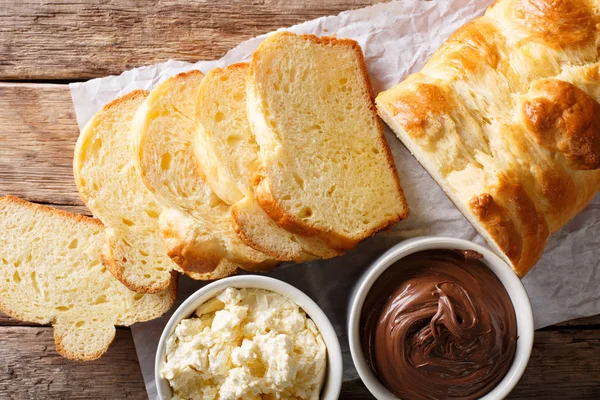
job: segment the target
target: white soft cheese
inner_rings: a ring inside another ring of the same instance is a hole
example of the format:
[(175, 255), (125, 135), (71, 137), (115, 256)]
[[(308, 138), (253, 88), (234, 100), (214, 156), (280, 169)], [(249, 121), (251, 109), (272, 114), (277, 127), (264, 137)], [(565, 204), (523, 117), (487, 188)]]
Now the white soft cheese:
[(195, 313), (197, 317), (181, 320), (167, 343), (167, 357), (160, 374), (169, 381), (173, 391), (173, 399), (223, 400), (286, 399), (306, 399), (317, 400), (325, 377), (326, 367), (326, 347), (314, 323), (300, 307), (285, 297), (270, 291), (255, 289), (242, 289), (228, 288), (198, 308)]

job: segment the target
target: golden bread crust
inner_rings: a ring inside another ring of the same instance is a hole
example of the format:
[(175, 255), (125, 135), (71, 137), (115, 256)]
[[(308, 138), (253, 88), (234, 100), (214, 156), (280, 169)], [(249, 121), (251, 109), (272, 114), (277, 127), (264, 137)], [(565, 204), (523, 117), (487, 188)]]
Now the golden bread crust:
[(513, 13), (516, 21), (528, 30), (532, 37), (554, 48), (575, 47), (586, 45), (594, 39), (598, 16), (594, 15), (592, 7), (595, 2), (586, 0), (522, 0), (516, 2)]
[(102, 111), (107, 111), (120, 105), (139, 98), (146, 98), (150, 92), (146, 90), (134, 90), (108, 103), (103, 106)]
[[(534, 203), (519, 183), (513, 183), (504, 176), (497, 186), (490, 188), (491, 193), (483, 193), (471, 199), (469, 205), (473, 213), (491, 236), (495, 238), (498, 246), (514, 265), (533, 266), (541, 256), (548, 240), (549, 230), (543, 214), (537, 210)], [(523, 268), (516, 272), (522, 277), (527, 273), (529, 269)]]
[(523, 102), (523, 109), (525, 125), (533, 136), (537, 144), (555, 152), (562, 152), (574, 169), (591, 170), (600, 168), (600, 104), (582, 90), (568, 82), (551, 79), (537, 82), (532, 89), (541, 93), (539, 97)]
[[(256, 199), (260, 205), (270, 218), (283, 228), (295, 234), (307, 236), (317, 236), (323, 240), (327, 245), (336, 251), (343, 252), (354, 248), (360, 241), (349, 238), (338, 234), (330, 230), (317, 229), (309, 225), (294, 215), (287, 213), (285, 209), (281, 206), (271, 191), (266, 177), (258, 171), (255, 176), (254, 193)], [(365, 238), (374, 235), (378, 231), (372, 231), (372, 233), (366, 235)], [(389, 227), (400, 220), (399, 219), (390, 222)], [(384, 229), (388, 226), (381, 228)]]
[(294, 258), (287, 255), (282, 255), (266, 246), (262, 246), (261, 243), (257, 243), (253, 238), (247, 235), (245, 230), (240, 225), (241, 219), (237, 207), (233, 206), (231, 208), (232, 224), (233, 228), (242, 241), (242, 242), (251, 247), (257, 249), (266, 254), (270, 256), (274, 259), (278, 259), (289, 258), (290, 261), (298, 262), (311, 261), (310, 255), (302, 253), (300, 254), (298, 259), (294, 259)]
[(0, 198), (0, 202), (12, 203), (15, 204), (22, 205), (45, 212), (49, 212), (67, 219), (72, 219), (76, 221), (90, 224), (94, 224), (98, 226), (103, 228), (104, 226), (100, 220), (94, 218), (79, 214), (75, 214), (59, 209), (54, 208), (41, 204), (36, 203), (32, 203), (21, 198), (11, 195), (6, 195), (1, 197)]
[(421, 72), (412, 75), (396, 86), (378, 95), (377, 100), (380, 114), (419, 161), (488, 241), (502, 251), (517, 273), (523, 277), (540, 258), (550, 233), (559, 229), (590, 202), (600, 188), (600, 81), (599, 77), (600, 19), (600, 0), (497, 0), (483, 16), (463, 26), (432, 56)]

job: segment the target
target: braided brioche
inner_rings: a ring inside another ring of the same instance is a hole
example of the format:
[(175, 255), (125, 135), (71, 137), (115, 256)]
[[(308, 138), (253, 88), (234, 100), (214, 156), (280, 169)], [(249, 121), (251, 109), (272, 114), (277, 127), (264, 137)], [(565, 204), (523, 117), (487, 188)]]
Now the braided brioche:
[(520, 276), (524, 276), (541, 256), (550, 233), (559, 229), (589, 203), (600, 188), (600, 83), (599, 60), (600, 32), (597, 28), (600, 21), (600, 0), (497, 0), (483, 16), (462, 27), (434, 54), (422, 70), (376, 97), (380, 115), (482, 235), (502, 254)]

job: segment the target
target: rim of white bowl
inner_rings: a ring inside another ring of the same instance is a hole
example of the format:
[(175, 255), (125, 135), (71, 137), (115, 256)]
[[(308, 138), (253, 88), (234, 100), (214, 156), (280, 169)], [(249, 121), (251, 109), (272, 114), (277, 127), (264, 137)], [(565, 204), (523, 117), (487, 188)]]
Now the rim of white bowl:
[(509, 370), (501, 381), (489, 392), (479, 400), (497, 400), (505, 398), (517, 384), (526, 368), (532, 351), (534, 335), (533, 318), (531, 303), (525, 288), (520, 280), (507, 263), (490, 250), (476, 243), (462, 239), (447, 237), (419, 237), (406, 240), (392, 247), (376, 260), (364, 274), (359, 281), (351, 299), (348, 321), (348, 334), (350, 351), (353, 362), (361, 379), (369, 391), (379, 400), (398, 400), (379, 380), (368, 365), (365, 358), (360, 340), (360, 315), (367, 295), (374, 283), (388, 267), (407, 255), (426, 250), (443, 249), (475, 250), (484, 256), (481, 261), (498, 277), (506, 289), (513, 304), (517, 321), (517, 346), (513, 362)]
[(242, 288), (253, 288), (269, 290), (285, 296), (299, 305), (314, 322), (322, 336), (327, 349), (327, 369), (325, 381), (321, 393), (320, 400), (337, 400), (340, 394), (343, 376), (343, 364), (340, 343), (334, 328), (330, 321), (318, 304), (298, 288), (278, 279), (260, 275), (242, 275), (226, 278), (212, 282), (201, 288), (188, 297), (175, 311), (164, 328), (158, 344), (154, 366), (155, 370), (154, 375), (159, 400), (167, 400), (171, 398), (171, 389), (168, 381), (160, 376), (160, 370), (166, 356), (166, 342), (173, 332), (177, 324), (182, 320), (191, 316), (196, 308), (223, 290), (229, 287)]

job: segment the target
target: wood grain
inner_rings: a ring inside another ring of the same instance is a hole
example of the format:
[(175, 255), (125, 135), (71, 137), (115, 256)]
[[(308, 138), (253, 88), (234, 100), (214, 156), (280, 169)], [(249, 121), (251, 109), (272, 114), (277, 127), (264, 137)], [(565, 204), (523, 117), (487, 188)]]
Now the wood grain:
[(45, 326), (39, 324), (30, 322), (22, 321), (13, 318), (1, 312), (0, 313), (0, 329), (3, 329), (3, 327), (10, 326), (23, 326), (40, 327)]
[[(147, 398), (129, 328), (117, 330), (116, 339), (106, 354), (98, 360), (90, 363), (79, 363), (65, 360), (55, 352), (51, 328), (39, 327), (3, 327), (1, 331), (0, 359), (4, 360), (0, 368), (0, 392), (9, 399), (38, 398), (57, 399), (61, 398), (78, 399), (88, 398), (101, 399), (138, 399)], [(536, 332), (534, 348), (529, 365), (522, 379), (510, 396), (511, 399), (600, 399), (600, 330), (562, 329)], [(373, 398), (362, 383), (358, 380), (345, 383), (342, 388), (341, 399), (355, 400)]]
[[(126, 2), (121, 0), (52, 2), (0, 0), (0, 81), (45, 81), (59, 83), (121, 73), (127, 69), (171, 59), (191, 61), (218, 58), (245, 39), (282, 27), (374, 3), (382, 0), (308, 0), (293, 2), (288, 0), (216, 1), (147, 1)], [(78, 132), (68, 86), (60, 84), (0, 83), (0, 195), (11, 194), (78, 213), (90, 214), (79, 198), (72, 177), (72, 155)], [(84, 364), (65, 360), (55, 352), (51, 327), (19, 322), (0, 313), (0, 399), (147, 399), (129, 328), (120, 328), (109, 351), (99, 360)], [(522, 380), (511, 395), (510, 399), (600, 399), (600, 315), (551, 326), (537, 332), (531, 362)], [(343, 384), (341, 399), (372, 399), (360, 380)]]
[[(569, 328), (573, 330), (581, 329), (584, 330), (600, 330), (600, 315), (596, 315), (596, 316), (581, 318), (568, 321), (544, 328), (542, 331), (564, 331), (564, 328)], [(23, 322), (12, 318), (0, 312), (0, 326), (43, 326), (38, 324), (27, 322)]]
[(0, 398), (13, 400), (34, 399), (68, 399), (72, 400), (87, 399), (148, 399), (134, 348), (130, 330), (118, 330), (115, 340), (106, 354), (98, 360), (86, 363), (65, 360), (56, 353), (55, 349), (52, 329), (36, 327), (3, 327), (0, 336)]
[(74, 147), (79, 133), (75, 117), (69, 90), (67, 85), (3, 84), (0, 88), (0, 195), (11, 194), (33, 201), (46, 203), (83, 206), (77, 192), (72, 173), (72, 163)]
[(264, 33), (326, 15), (335, 15), (345, 10), (363, 7), (383, 0), (307, 0), (302, 1), (274, 0), (232, 1), (126, 1), (116, 0), (99, 2), (91, 1), (47, 2), (0, 0), (0, 80), (79, 80), (119, 73), (130, 68), (172, 59), (191, 61), (219, 58), (242, 41)]
[(557, 324), (549, 327), (544, 328), (544, 330), (551, 330), (564, 327), (580, 327), (586, 329), (600, 329), (600, 315), (593, 316), (575, 319)]
[[(90, 214), (79, 199), (72, 177), (72, 155), (78, 131), (67, 85), (13, 84), (0, 84), (0, 195), (10, 193), (30, 200), (49, 204), (77, 213)], [(534, 352), (528, 371), (511, 398), (539, 398), (540, 392), (546, 399), (557, 393), (563, 398), (600, 398), (600, 392), (599, 363), (600, 315), (568, 322), (537, 332)], [(103, 394), (103, 381), (90, 379), (92, 373), (87, 364), (81, 365), (64, 360), (54, 352), (50, 328), (28, 323), (21, 323), (0, 314), (1, 357), (4, 351), (15, 351), (17, 355), (10, 374), (19, 378), (10, 384), (14, 398), (39, 398), (58, 398), (81, 385), (89, 389), (81, 394), (82, 398), (92, 392)], [(132, 360), (137, 360), (129, 330), (119, 329), (117, 339), (108, 354), (101, 359), (99, 368), (109, 377), (111, 372), (117, 376), (122, 368), (131, 368)], [(146, 398), (143, 383), (138, 369), (136, 382), (129, 378), (116, 382), (117, 398)], [(342, 399), (362, 399), (371, 398), (361, 381), (344, 384)], [(30, 369), (29, 360), (38, 360), (43, 358), (47, 364)], [(57, 386), (51, 382), (71, 382)], [(69, 379), (63, 379), (62, 373), (69, 373)], [(44, 385), (53, 390), (46, 394)], [(0, 387), (5, 380), (0, 376)], [(38, 346), (40, 342), (49, 347)]]
[(560, 330), (537, 331), (534, 340), (534, 349), (530, 362), (522, 380), (509, 398), (537, 399), (600, 399), (600, 329), (588, 330), (562, 329)]

